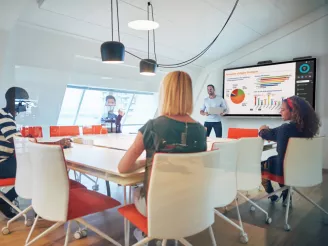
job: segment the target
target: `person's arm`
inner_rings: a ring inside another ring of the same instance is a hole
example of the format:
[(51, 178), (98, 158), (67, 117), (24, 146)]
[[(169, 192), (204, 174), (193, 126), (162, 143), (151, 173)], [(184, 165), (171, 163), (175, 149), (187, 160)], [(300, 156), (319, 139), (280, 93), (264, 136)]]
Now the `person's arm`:
[(261, 126), (259, 130), (259, 136), (263, 139), (268, 141), (272, 141), (276, 142), (277, 140), (277, 134), (279, 127), (271, 129), (269, 127), (265, 126)]
[(3, 135), (7, 141), (11, 142), (9, 143), (14, 143), (14, 142), (13, 138), (16, 136), (21, 136), (20, 132), (17, 131), (17, 127), (15, 121), (12, 119), (1, 115), (0, 118), (0, 130)]
[(200, 114), (204, 116), (209, 114), (206, 112), (205, 111), (206, 108), (205, 103), (205, 99), (202, 106), (200, 109)]
[(227, 113), (227, 106), (225, 101), (222, 97), (222, 101), (220, 105), (220, 106), (223, 110), (224, 111), (220, 114), (223, 115)]
[(118, 165), (118, 169), (120, 173), (126, 173), (134, 171), (143, 166), (145, 166), (145, 161), (143, 161), (136, 163), (137, 160), (145, 149), (143, 141), (143, 134), (139, 131), (136, 137), (134, 142), (125, 154), (121, 160)]

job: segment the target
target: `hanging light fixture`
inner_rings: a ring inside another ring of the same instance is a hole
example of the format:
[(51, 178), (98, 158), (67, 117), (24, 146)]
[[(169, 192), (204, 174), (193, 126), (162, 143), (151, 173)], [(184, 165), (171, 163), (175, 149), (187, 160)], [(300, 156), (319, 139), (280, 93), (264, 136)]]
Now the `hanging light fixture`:
[(125, 48), (123, 44), (120, 41), (119, 19), (118, 0), (116, 0), (117, 19), (118, 31), (118, 39), (119, 41), (114, 41), (114, 35), (113, 14), (113, 0), (111, 0), (111, 25), (112, 37), (112, 41), (108, 41), (103, 43), (101, 46), (101, 55), (103, 63), (108, 63), (113, 64), (124, 63), (125, 52)]
[[(151, 59), (150, 60), (149, 53), (150, 40), (149, 36), (150, 34), (150, 30), (146, 31), (148, 32), (148, 58), (146, 59), (142, 59), (140, 62), (139, 66), (140, 70), (140, 74), (143, 75), (148, 76), (152, 76), (156, 75), (157, 63), (156, 53), (155, 48), (155, 31), (153, 28), (153, 36), (154, 48), (155, 60)], [(153, 8), (150, 2), (148, 2), (147, 7), (147, 18), (149, 22), (149, 8), (151, 5), (152, 11), (152, 18), (154, 23), (154, 19)]]

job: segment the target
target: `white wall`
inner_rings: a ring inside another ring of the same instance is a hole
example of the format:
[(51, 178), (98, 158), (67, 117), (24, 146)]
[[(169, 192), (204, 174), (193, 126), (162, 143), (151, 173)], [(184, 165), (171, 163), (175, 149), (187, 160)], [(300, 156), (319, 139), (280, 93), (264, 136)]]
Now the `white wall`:
[[(317, 58), (317, 68), (316, 99), (317, 111), (321, 117), (322, 123), (321, 134), (328, 135), (328, 105), (326, 101), (328, 92), (328, 7), (327, 5), (303, 17), (268, 35), (215, 62), (206, 68), (200, 76), (196, 86), (195, 97), (195, 110), (193, 116), (202, 122), (205, 120), (199, 114), (199, 109), (206, 94), (206, 84), (215, 84), (218, 94), (222, 94), (223, 69), (231, 67), (235, 67), (255, 64), (259, 61), (268, 60), (273, 60), (274, 62), (290, 60), (295, 57), (308, 56), (312, 56)], [(270, 126), (277, 126), (282, 122), (278, 119), (262, 118), (236, 118), (228, 117), (223, 119), (224, 133), (225, 135), (228, 127), (250, 127), (257, 128), (261, 125), (266, 124)], [(328, 156), (327, 151), (325, 158), (326, 162), (325, 167), (328, 168)]]

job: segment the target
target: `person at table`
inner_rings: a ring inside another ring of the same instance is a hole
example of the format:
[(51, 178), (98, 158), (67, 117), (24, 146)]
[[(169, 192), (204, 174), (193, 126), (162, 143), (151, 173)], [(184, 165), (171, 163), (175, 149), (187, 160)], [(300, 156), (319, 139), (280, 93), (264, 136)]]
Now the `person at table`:
[[(114, 112), (114, 111), (116, 104), (116, 99), (114, 96), (110, 95), (108, 95), (105, 100), (105, 115), (102, 117), (101, 122), (102, 124), (111, 123), (111, 124), (115, 123), (116, 129), (116, 131), (114, 132), (120, 133), (121, 131), (121, 121), (124, 115), (124, 111), (120, 110), (119, 108), (117, 116)], [(114, 130), (112, 129), (109, 131), (111, 132)]]
[[(18, 87), (12, 87), (7, 90), (5, 95), (6, 103), (6, 107), (1, 109), (0, 110), (0, 179), (15, 178), (16, 176), (16, 159), (14, 149), (14, 143), (13, 138), (16, 136), (22, 136), (17, 130), (15, 118), (18, 113), (22, 113), (26, 111), (26, 104), (21, 102), (23, 100), (28, 101), (29, 96), (26, 90), (22, 88)], [(13, 218), (16, 214), (12, 212), (9, 205), (4, 200), (0, 198), (0, 211), (8, 218)], [(8, 200), (13, 201), (19, 196), (17, 195), (14, 187), (5, 194), (5, 195)], [(64, 146), (69, 146), (70, 144), (67, 139), (63, 139), (55, 143)]]
[[(206, 151), (207, 147), (206, 140), (206, 132), (203, 126), (197, 122), (190, 116), (193, 110), (192, 80), (187, 73), (180, 71), (174, 71), (166, 75), (162, 83), (161, 93), (161, 103), (160, 116), (147, 122), (144, 126), (140, 128), (135, 140), (124, 156), (121, 160), (118, 166), (118, 170), (122, 173), (131, 172), (145, 165), (145, 175), (142, 189), (137, 189), (134, 194), (134, 202), (137, 209), (142, 215), (147, 216), (147, 209), (146, 200), (148, 187), (148, 183), (150, 176), (153, 157), (156, 152), (175, 153), (188, 153)], [(135, 162), (145, 149), (146, 151), (146, 162), (142, 163), (138, 166)], [(136, 230), (134, 234), (138, 240), (142, 239), (141, 232)]]
[[(205, 123), (204, 125), (207, 130), (207, 136), (210, 136), (213, 127), (217, 138), (221, 138), (222, 136), (222, 127), (221, 118), (227, 111), (227, 107), (224, 99), (221, 97), (215, 94), (215, 89), (214, 85), (210, 84), (207, 87), (207, 91), (209, 96), (204, 99), (204, 102), (202, 108), (201, 106), (200, 114), (204, 116), (206, 116)], [(210, 107), (213, 108), (220, 108), (223, 110), (222, 113), (218, 114), (209, 114), (208, 112)]]
[[(282, 117), (283, 121), (290, 121), (276, 128), (271, 129), (267, 126), (261, 126), (259, 130), (259, 136), (265, 140), (277, 142), (277, 151), (278, 155), (270, 157), (264, 162), (262, 162), (262, 170), (278, 176), (283, 176), (283, 164), (289, 138), (295, 137), (296, 138), (308, 138), (310, 139), (317, 135), (320, 127), (320, 121), (318, 116), (310, 104), (303, 99), (297, 96), (294, 96), (283, 100), (280, 113)], [(269, 198), (273, 202), (277, 202), (282, 197), (284, 206), (287, 206), (287, 201), (288, 189), (282, 192), (281, 196), (273, 195)], [(262, 184), (268, 194), (274, 192), (271, 181), (266, 179), (262, 179)], [(285, 185), (279, 184), (281, 188)]]

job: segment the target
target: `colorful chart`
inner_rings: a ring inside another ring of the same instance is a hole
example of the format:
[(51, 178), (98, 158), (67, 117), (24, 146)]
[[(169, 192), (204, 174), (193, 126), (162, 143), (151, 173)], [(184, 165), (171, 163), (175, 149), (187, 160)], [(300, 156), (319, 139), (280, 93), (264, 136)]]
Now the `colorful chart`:
[(231, 100), (234, 104), (239, 104), (243, 102), (245, 98), (245, 94), (243, 90), (239, 89), (234, 89), (236, 90), (233, 90), (230, 96)]
[(289, 79), (291, 75), (282, 75), (278, 76), (264, 76), (260, 77), (257, 81), (259, 82), (257, 84), (261, 86), (261, 87), (276, 86), (284, 82)]

